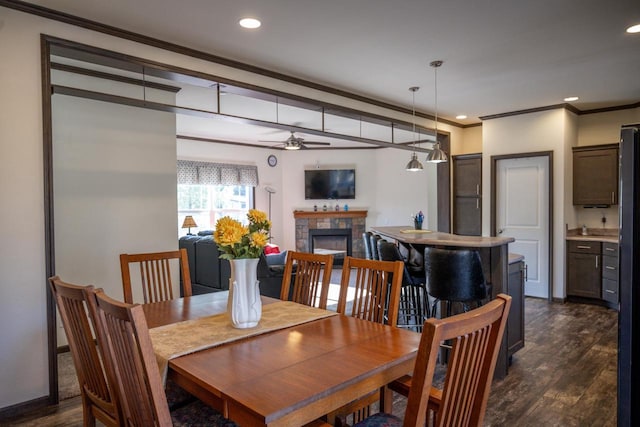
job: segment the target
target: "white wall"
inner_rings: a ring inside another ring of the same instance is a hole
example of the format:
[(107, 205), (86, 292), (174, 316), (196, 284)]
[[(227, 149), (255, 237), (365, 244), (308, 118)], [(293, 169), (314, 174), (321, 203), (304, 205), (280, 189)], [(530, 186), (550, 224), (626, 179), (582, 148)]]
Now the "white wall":
[(483, 192), (485, 203), (483, 203), (483, 235), (489, 235), (490, 227), (491, 191), (491, 156), (500, 155), (544, 151), (553, 151), (553, 200), (554, 208), (552, 219), (554, 233), (552, 241), (554, 270), (552, 278), (553, 288), (552, 297), (564, 298), (564, 249), (565, 241), (564, 237), (566, 205), (565, 205), (567, 178), (566, 170), (570, 170), (568, 155), (571, 146), (566, 139), (576, 130), (567, 129), (573, 127), (573, 119), (567, 116), (574, 114), (561, 109), (553, 110), (489, 120), (483, 123)]
[[(177, 250), (177, 219), (175, 117), (173, 113), (154, 111), (55, 94), (52, 98), (54, 163), (55, 272), (65, 281), (102, 287), (109, 296), (122, 300), (123, 296), (119, 259), (119, 254)], [(177, 262), (174, 269), (174, 294), (180, 294)], [(134, 286), (134, 301), (143, 301), (141, 287)], [(67, 344), (63, 331), (59, 328), (58, 345)]]

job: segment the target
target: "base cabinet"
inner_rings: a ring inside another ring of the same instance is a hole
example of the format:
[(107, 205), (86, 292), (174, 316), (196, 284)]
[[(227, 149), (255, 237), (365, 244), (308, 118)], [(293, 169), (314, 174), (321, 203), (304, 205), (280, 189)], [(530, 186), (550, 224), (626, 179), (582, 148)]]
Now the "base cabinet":
[(507, 293), (512, 297), (512, 303), (507, 323), (506, 336), (507, 334), (507, 356), (511, 359), (512, 355), (519, 350), (524, 347), (524, 294), (525, 272), (525, 262), (520, 261), (509, 264), (508, 273)]
[(568, 279), (567, 286), (567, 295), (588, 298), (601, 299), (601, 282), (602, 270), (601, 243), (592, 241), (569, 241), (568, 247), (567, 260)]

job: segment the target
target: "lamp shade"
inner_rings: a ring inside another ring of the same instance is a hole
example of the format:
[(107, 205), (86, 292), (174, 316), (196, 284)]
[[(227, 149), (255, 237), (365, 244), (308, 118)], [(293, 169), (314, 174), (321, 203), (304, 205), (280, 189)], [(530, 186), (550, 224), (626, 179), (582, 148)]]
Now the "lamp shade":
[(197, 227), (197, 225), (195, 221), (191, 215), (186, 215), (184, 221), (182, 225), (182, 228), (186, 228)]
[(418, 171), (423, 170), (423, 165), (418, 161), (416, 153), (413, 153), (410, 162), (407, 164), (406, 169), (408, 171)]
[(440, 147), (440, 146), (439, 142), (435, 142), (434, 146), (432, 151), (428, 153), (427, 158), (427, 162), (436, 163), (447, 162), (448, 158), (446, 154)]

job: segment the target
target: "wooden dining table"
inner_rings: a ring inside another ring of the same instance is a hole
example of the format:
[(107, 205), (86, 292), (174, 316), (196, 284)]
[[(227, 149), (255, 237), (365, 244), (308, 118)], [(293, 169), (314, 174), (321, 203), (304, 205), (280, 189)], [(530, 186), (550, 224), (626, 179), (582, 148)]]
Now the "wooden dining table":
[[(412, 372), (421, 334), (338, 314), (234, 341), (172, 359), (168, 362), (168, 377), (200, 399), (219, 409), (226, 416), (242, 426), (302, 426), (338, 409), (356, 399), (380, 388), (399, 377)], [(149, 328), (224, 313), (226, 309), (227, 292), (218, 292), (143, 305)], [(263, 305), (271, 304), (279, 300), (263, 297)], [(386, 400), (384, 409), (389, 411), (391, 404)]]

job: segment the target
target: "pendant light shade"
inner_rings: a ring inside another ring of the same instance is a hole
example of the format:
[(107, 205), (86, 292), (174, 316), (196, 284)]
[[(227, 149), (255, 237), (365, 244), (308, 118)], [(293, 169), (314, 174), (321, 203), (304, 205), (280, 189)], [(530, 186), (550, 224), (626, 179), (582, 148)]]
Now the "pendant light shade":
[(413, 106), (412, 110), (413, 122), (413, 146), (414, 150), (412, 154), (411, 159), (408, 163), (406, 167), (407, 172), (408, 170), (413, 172), (423, 170), (423, 166), (418, 159), (415, 150), (416, 139), (415, 132), (415, 93), (420, 87), (410, 87), (409, 89), (412, 93), (412, 102)]
[(423, 166), (420, 162), (417, 157), (417, 155), (414, 151), (412, 154), (410, 162), (409, 161), (406, 167), (407, 172), (408, 171), (418, 171), (423, 170)]
[(434, 68), (434, 80), (435, 108), (435, 142), (432, 151), (428, 153), (426, 161), (432, 163), (437, 163), (446, 162), (448, 158), (445, 152), (441, 148), (440, 144), (438, 140), (438, 126), (437, 128), (438, 120), (438, 108), (437, 85), (437, 69), (444, 63), (441, 60), (431, 61), (430, 66)]

